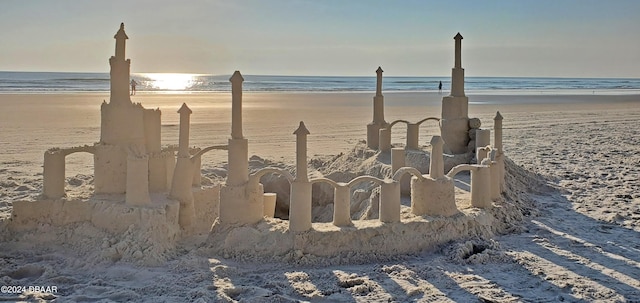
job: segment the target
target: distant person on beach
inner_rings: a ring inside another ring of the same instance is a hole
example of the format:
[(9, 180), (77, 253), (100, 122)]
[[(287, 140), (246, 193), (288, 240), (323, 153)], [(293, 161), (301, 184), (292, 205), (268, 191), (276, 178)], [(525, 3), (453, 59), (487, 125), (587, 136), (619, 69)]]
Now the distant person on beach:
[(137, 83), (133, 78), (131, 81), (131, 95), (135, 95), (136, 91), (136, 87)]
[(443, 92), (442, 91), (442, 86), (443, 86), (441, 81), (440, 80), (438, 87), (439, 93)]

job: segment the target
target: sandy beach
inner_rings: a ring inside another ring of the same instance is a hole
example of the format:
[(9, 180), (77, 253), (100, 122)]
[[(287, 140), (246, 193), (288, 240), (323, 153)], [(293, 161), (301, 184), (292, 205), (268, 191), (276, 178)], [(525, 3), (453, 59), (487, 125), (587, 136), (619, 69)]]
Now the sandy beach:
[[(491, 240), (467, 239), (420, 253), (365, 264), (301, 266), (284, 262), (269, 264), (227, 259), (186, 242), (163, 266), (152, 266), (87, 258), (100, 247), (71, 245), (64, 240), (83, 233), (72, 226), (62, 230), (43, 225), (36, 231), (14, 236), (0, 229), (0, 285), (56, 285), (58, 293), (0, 294), (0, 301), (59, 301), (214, 302), (406, 302), (410, 301), (497, 302), (640, 302), (640, 129), (640, 95), (470, 95), (469, 116), (482, 119), (483, 127), (491, 128), (496, 109), (504, 116), (504, 147), (507, 157), (513, 161), (508, 170), (517, 186), (513, 191), (527, 198), (513, 203), (522, 206), (523, 221), (514, 221), (511, 233), (494, 236)], [(44, 151), (53, 147), (71, 147), (94, 143), (100, 138), (100, 104), (109, 98), (108, 93), (75, 93), (71, 94), (0, 94), (0, 220), (9, 220), (13, 201), (36, 198), (42, 190), (42, 164)], [(244, 93), (245, 136), (249, 141), (249, 155), (292, 165), (295, 155), (294, 131), (301, 120), (309, 128), (309, 158), (318, 158), (348, 152), (366, 137), (366, 124), (371, 121), (371, 93)], [(230, 93), (152, 94), (142, 92), (131, 98), (147, 108), (160, 108), (162, 112), (162, 145), (177, 144), (179, 115), (175, 113), (184, 101), (191, 109), (191, 145), (200, 147), (225, 143), (230, 133)], [(386, 121), (401, 119), (416, 121), (426, 117), (439, 117), (441, 94), (413, 93), (385, 93)], [(67, 159), (67, 191), (72, 193), (90, 187), (94, 160), (90, 154), (76, 154)], [(227, 155), (223, 152), (206, 154), (202, 166), (204, 171), (214, 171), (225, 164)], [(436, 124), (425, 123), (420, 130), (420, 145), (426, 146), (438, 129)], [(404, 145), (406, 127), (393, 128), (392, 144)], [(472, 247), (484, 247), (483, 251), (469, 258)]]

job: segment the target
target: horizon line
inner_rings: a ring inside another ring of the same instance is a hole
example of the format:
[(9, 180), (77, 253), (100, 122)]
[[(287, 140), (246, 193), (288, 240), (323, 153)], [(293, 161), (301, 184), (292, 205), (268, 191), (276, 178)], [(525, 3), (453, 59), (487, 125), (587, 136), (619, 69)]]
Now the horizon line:
[[(537, 78), (560, 79), (640, 79), (640, 77), (616, 77), (602, 76), (598, 77), (590, 76), (509, 76), (468, 75), (465, 75), (465, 78)], [(372, 75), (315, 75), (271, 74), (242, 74), (245, 76), (257, 76), (292, 77), (370, 77), (376, 77), (376, 75), (372, 73)], [(0, 72), (13, 73), (53, 73), (100, 74), (109, 74), (108, 70), (99, 72), (93, 71), (44, 71), (22, 70), (0, 70)], [(230, 76), (234, 73), (224, 74), (202, 73), (172, 72), (132, 72), (131, 75), (150, 74), (180, 74), (191, 75), (214, 76)], [(426, 78), (451, 78), (451, 75), (444, 76), (422, 75), (386, 75), (383, 77), (403, 77)]]

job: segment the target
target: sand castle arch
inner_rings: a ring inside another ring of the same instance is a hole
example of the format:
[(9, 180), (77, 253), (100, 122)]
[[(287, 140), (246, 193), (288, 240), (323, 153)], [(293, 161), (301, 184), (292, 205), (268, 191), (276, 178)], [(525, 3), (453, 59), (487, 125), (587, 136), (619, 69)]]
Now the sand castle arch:
[[(405, 149), (419, 149), (419, 129), (420, 125), (427, 121), (434, 121), (441, 122), (441, 119), (436, 117), (427, 117), (415, 123), (401, 119), (396, 120), (389, 123), (384, 120), (384, 97), (382, 93), (382, 70), (380, 66), (376, 71), (376, 92), (373, 103), (373, 121), (367, 125), (367, 146), (372, 149), (376, 149), (385, 152), (389, 152), (391, 148), (392, 127), (400, 123), (405, 124), (407, 128)], [(439, 126), (441, 130), (440, 122)]]
[(393, 126), (400, 123), (406, 124), (407, 129), (406, 138), (405, 149), (419, 149), (419, 128), (424, 122), (431, 121), (435, 121), (440, 122), (440, 118), (434, 117), (427, 117), (415, 123), (412, 123), (406, 120), (399, 119), (394, 121), (390, 123), (385, 127), (379, 130), (379, 144), (377, 148), (381, 151), (385, 152), (389, 152), (391, 148), (392, 144), (391, 138), (392, 130)]

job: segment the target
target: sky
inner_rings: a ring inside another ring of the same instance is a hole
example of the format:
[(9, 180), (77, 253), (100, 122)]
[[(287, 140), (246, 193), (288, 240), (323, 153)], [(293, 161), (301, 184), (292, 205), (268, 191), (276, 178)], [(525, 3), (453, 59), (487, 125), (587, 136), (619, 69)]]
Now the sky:
[(500, 0), (467, 1), (383, 0), (201, 0), (179, 1), (151, 0), (108, 1), (34, 0), (0, 0), (0, 71), (21, 71), (109, 72), (108, 58), (114, 54), (114, 35), (123, 21), (128, 38), (126, 56), (132, 60), (131, 71), (135, 73), (154, 72), (215, 74), (226, 75), (238, 69), (244, 74), (265, 75), (312, 75), (359, 76), (375, 75), (376, 68), (382, 65), (386, 76), (447, 76), (453, 66), (454, 35), (462, 33), (462, 63), (467, 76), (598, 77), (640, 78), (640, 0)]

